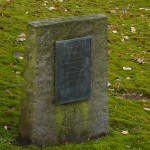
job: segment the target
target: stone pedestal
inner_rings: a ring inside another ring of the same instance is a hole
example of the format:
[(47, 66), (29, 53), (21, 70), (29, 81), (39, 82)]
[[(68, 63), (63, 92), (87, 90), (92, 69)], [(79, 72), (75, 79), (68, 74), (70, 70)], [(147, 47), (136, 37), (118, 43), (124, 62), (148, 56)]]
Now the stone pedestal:
[[(28, 32), (27, 34), (28, 44), (26, 48), (26, 62), (24, 74), (23, 92), (22, 97), (19, 133), (19, 139), (22, 144), (33, 144), (39, 146), (58, 145), (66, 142), (73, 143), (77, 143), (102, 136), (107, 134), (108, 124), (107, 95), (107, 24), (106, 16), (100, 14), (95, 15), (89, 15), (67, 18), (60, 18), (41, 21), (30, 22), (28, 25)], [(68, 103), (66, 104), (58, 104), (56, 101), (55, 81), (56, 75), (56, 41), (57, 41), (86, 37), (91, 36), (91, 57), (90, 80), (90, 96), (82, 101)]]

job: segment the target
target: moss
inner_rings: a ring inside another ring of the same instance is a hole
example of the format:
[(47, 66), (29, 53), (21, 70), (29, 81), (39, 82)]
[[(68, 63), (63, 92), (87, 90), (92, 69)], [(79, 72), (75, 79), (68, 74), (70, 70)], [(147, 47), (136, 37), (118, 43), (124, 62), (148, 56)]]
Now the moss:
[[(88, 135), (88, 133), (87, 133), (89, 125), (88, 126), (89, 120), (89, 112), (88, 103), (85, 101), (83, 101), (79, 103), (73, 103), (71, 107), (67, 107), (66, 105), (57, 105), (56, 108), (55, 112), (56, 128), (57, 134), (60, 139), (65, 139), (64, 135), (62, 134), (68, 134), (69, 137), (69, 131), (72, 133), (73, 132), (75, 135), (76, 136), (82, 137), (82, 139), (86, 139)], [(82, 127), (80, 124), (80, 129), (79, 129), (78, 125), (80, 120), (80, 118), (82, 118), (81, 120), (84, 120), (84, 122), (82, 122)], [(71, 131), (73, 130), (74, 126), (75, 125), (77, 126), (76, 131)], [(61, 127), (65, 126), (64, 125), (65, 123), (66, 127), (66, 129)], [(83, 132), (78, 135), (80, 130)], [(71, 118), (68, 120), (66, 120), (66, 118)], [(68, 123), (70, 126), (71, 127), (67, 126)], [(77, 120), (78, 122), (78, 123), (76, 122)], [(68, 133), (66, 133), (67, 131)], [(70, 131), (69, 129), (70, 128)], [(80, 142), (80, 139), (79, 140)]]

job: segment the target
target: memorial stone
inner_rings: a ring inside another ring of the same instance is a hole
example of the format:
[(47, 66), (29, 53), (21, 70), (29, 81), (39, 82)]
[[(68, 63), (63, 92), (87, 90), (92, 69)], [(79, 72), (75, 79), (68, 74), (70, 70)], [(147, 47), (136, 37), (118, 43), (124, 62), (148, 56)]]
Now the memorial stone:
[(19, 140), (21, 144), (33, 144), (39, 146), (46, 146), (62, 144), (66, 142), (73, 143), (77, 143), (89, 140), (90, 139), (94, 139), (107, 134), (108, 130), (107, 92), (107, 21), (106, 16), (99, 14), (94, 15), (87, 15), (75, 17), (49, 19), (44, 21), (36, 21), (28, 23), (26, 54), (26, 63), (24, 71), (24, 76), (21, 107), (19, 133)]

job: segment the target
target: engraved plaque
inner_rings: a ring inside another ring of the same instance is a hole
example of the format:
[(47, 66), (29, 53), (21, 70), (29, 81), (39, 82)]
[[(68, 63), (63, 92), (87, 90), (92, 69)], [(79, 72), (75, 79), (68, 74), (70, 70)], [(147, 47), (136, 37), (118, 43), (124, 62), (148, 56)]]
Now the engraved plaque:
[(90, 96), (90, 90), (91, 92), (90, 85), (90, 76), (91, 56), (91, 37), (89, 37), (91, 36), (73, 39), (68, 40), (56, 41), (56, 73), (56, 78), (55, 82), (56, 90), (56, 99), (57, 103), (62, 104), (64, 104), (78, 101), (83, 100), (87, 100)]

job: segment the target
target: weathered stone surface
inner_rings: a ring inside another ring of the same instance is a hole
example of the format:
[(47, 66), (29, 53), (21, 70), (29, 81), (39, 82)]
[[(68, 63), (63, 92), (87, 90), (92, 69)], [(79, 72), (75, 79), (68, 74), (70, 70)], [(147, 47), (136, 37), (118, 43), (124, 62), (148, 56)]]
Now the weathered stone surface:
[[(60, 144), (66, 142), (71, 142), (75, 143), (87, 140), (91, 138), (95, 138), (102, 135), (107, 134), (108, 123), (107, 98), (107, 35), (106, 31), (107, 25), (105, 16), (100, 14), (95, 15), (90, 15), (68, 18), (64, 18), (52, 19), (44, 21), (36, 21), (28, 24), (28, 44), (26, 48), (27, 51), (26, 56), (26, 64), (24, 74), (23, 94), (22, 99), (19, 134), (20, 142), (29, 144), (31, 143), (39, 146), (54, 145)], [(91, 57), (91, 96), (88, 100), (62, 105), (57, 104), (55, 100), (55, 42), (57, 41), (77, 38), (91, 36), (92, 40)]]

